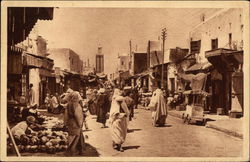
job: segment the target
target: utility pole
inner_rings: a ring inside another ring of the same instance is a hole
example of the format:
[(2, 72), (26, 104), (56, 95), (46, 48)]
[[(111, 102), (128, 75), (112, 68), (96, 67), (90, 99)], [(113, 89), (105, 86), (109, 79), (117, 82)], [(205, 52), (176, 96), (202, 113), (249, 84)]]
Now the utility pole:
[(131, 64), (132, 60), (132, 43), (130, 39), (129, 44), (130, 49), (129, 56), (129, 69), (131, 69), (131, 66), (132, 62)]
[(163, 30), (162, 28), (162, 38), (163, 42), (162, 53), (162, 69), (161, 84), (161, 88), (164, 88), (164, 59), (165, 45), (165, 41), (167, 33), (165, 32), (167, 31), (165, 27)]

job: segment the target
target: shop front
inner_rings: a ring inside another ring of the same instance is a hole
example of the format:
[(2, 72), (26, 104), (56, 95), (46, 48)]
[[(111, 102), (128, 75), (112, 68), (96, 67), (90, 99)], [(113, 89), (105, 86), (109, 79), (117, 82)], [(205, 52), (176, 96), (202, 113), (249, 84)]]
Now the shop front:
[(56, 90), (56, 79), (54, 74), (53, 76), (53, 72), (52, 70), (44, 69), (39, 69), (39, 75), (40, 79), (39, 86), (39, 105), (43, 105), (46, 97), (47, 92), (49, 94), (55, 94)]
[(209, 62), (213, 65), (215, 69), (212, 73), (211, 77), (212, 81), (212, 97), (215, 102), (214, 102), (217, 109), (221, 108), (223, 110), (223, 114), (229, 115), (233, 117), (243, 116), (243, 73), (242, 69), (243, 61), (243, 51), (239, 51), (227, 49), (219, 48), (221, 49), (217, 49), (205, 52), (205, 55)]
[(46, 96), (47, 93), (54, 93), (54, 84), (55, 84), (52, 73), (52, 68), (54, 64), (52, 60), (45, 57), (39, 56), (33, 54), (27, 53), (25, 53), (24, 58), (24, 63), (25, 67), (28, 71), (28, 76), (27, 74), (28, 80), (27, 85), (32, 84), (33, 84), (33, 88), (35, 92), (35, 103), (38, 105), (42, 105)]
[(58, 67), (54, 67), (54, 74), (53, 72), (55, 79), (55, 91), (59, 94), (65, 93), (64, 92), (64, 74), (62, 70)]
[(25, 77), (27, 72), (23, 66), (23, 57), (22, 53), (23, 53), (22, 49), (18, 48), (12, 48), (7, 56), (7, 88), (8, 92), (7, 96), (7, 100), (12, 100), (19, 101), (19, 97), (20, 99), (21, 95), (25, 95), (26, 91), (25, 92), (26, 82), (26, 77)]

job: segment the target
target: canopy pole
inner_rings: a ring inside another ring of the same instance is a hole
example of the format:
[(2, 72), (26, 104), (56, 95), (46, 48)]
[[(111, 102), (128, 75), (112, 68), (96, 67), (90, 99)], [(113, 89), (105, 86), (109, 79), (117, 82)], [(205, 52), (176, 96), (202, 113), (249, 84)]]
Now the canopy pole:
[(12, 144), (13, 142), (14, 149), (18, 157), (20, 157), (21, 156), (19, 152), (18, 148), (15, 142), (14, 138), (12, 134), (8, 123), (7, 124), (7, 131), (10, 137), (11, 141)]

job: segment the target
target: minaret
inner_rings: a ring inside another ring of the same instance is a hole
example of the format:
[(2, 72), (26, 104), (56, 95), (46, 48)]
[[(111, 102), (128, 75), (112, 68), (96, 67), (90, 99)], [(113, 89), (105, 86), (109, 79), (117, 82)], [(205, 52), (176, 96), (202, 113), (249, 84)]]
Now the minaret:
[(98, 51), (96, 55), (96, 73), (103, 73), (104, 71), (104, 56), (102, 52), (102, 48), (100, 45), (98, 48)]

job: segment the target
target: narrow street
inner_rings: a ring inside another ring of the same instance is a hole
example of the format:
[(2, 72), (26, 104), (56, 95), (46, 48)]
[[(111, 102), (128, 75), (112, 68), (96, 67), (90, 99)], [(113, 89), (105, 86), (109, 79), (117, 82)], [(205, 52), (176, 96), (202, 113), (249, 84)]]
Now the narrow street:
[(127, 136), (126, 142), (123, 144), (124, 152), (119, 152), (112, 149), (109, 128), (100, 128), (101, 124), (96, 123), (95, 117), (89, 116), (87, 120), (91, 131), (86, 131), (83, 133), (89, 137), (85, 141), (96, 148), (100, 156), (107, 157), (178, 157), (235, 157), (242, 156), (242, 149), (243, 141), (240, 139), (232, 137), (220, 132), (204, 127), (205, 126), (189, 125), (183, 124), (182, 120), (168, 115), (167, 121), (167, 125), (164, 127), (153, 128), (151, 124), (151, 116), (150, 112), (142, 109), (137, 109), (135, 112), (136, 119), (129, 123), (129, 128), (130, 130)]
[[(136, 158), (143, 158), (147, 161), (152, 160), (163, 161), (171, 159), (213, 161), (224, 160), (239, 161), (249, 161), (249, 126), (248, 109), (249, 101), (245, 99), (249, 95), (245, 90), (249, 56), (247, 46), (248, 40), (245, 36), (249, 29), (249, 8), (245, 2), (203, 2), (188, 2), (188, 8), (178, 2), (123, 2), (97, 2), (93, 4), (82, 2), (50, 4), (46, 5), (32, 2), (32, 7), (24, 1), (13, 4), (4, 0), (1, 10), (5, 18), (3, 22), (3, 43), (2, 84), (3, 91), (1, 97), (3, 128), (1, 136), (2, 146), (1, 150), (0, 161), (7, 161), (14, 160), (23, 161), (27, 159), (36, 160), (53, 157), (60, 158), (64, 161), (76, 157), (85, 161), (89, 157), (102, 157), (89, 159), (101, 161), (109, 157), (123, 161)], [(131, 117), (129, 113), (134, 113), (134, 118), (127, 123), (126, 118)], [(104, 123), (109, 114), (111, 120)], [(135, 105), (139, 105), (138, 109), (132, 110)]]

